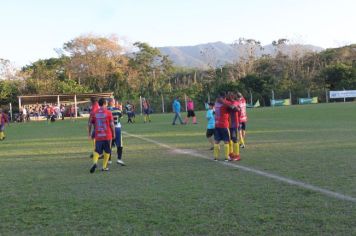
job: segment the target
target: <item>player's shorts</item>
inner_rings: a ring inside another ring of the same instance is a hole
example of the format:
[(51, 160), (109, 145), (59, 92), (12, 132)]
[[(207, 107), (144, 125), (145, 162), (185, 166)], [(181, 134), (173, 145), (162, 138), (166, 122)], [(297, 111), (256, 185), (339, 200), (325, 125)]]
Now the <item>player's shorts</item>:
[(123, 145), (121, 133), (121, 128), (117, 127), (115, 127), (115, 138), (116, 139), (112, 140), (112, 144), (115, 144), (117, 148), (118, 147), (122, 147)]
[(246, 122), (240, 122), (239, 127), (238, 131), (239, 130), (246, 130)]
[(187, 118), (188, 117), (195, 117), (195, 112), (192, 110), (188, 110)]
[(214, 133), (214, 140), (220, 142), (220, 141), (229, 142), (230, 140), (230, 135), (229, 128), (215, 128)]
[(213, 136), (214, 134), (214, 129), (207, 129), (206, 133), (206, 137), (209, 138)]
[(238, 128), (231, 128), (229, 129), (230, 133), (230, 136), (232, 141), (236, 143), (238, 140), (238, 133), (237, 135)]
[(149, 109), (144, 109), (144, 113), (145, 115), (149, 115), (150, 113), (150, 109), (148, 108)]
[(102, 140), (104, 141), (96, 141), (95, 144), (96, 148), (95, 146), (95, 153), (96, 151), (99, 155), (103, 154), (103, 150), (106, 153), (111, 154), (111, 141), (107, 140)]

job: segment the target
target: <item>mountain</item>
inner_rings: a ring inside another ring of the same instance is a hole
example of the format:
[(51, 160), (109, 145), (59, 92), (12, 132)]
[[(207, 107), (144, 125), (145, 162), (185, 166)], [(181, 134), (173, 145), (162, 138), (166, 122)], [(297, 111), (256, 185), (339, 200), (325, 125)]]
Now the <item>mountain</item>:
[[(158, 48), (163, 55), (168, 55), (171, 60), (173, 61), (176, 66), (186, 67), (205, 68), (210, 66), (217, 67), (227, 64), (237, 62), (243, 57), (247, 57), (251, 53), (251, 48), (246, 45), (232, 44), (228, 44), (221, 42), (212, 42), (214, 43), (209, 43), (192, 46), (183, 46), (161, 47)], [(280, 48), (281, 52), (288, 55), (292, 55), (298, 51), (300, 55), (311, 51), (314, 52), (319, 52), (323, 50), (323, 48), (311, 45), (287, 44)], [(262, 47), (261, 49), (256, 47), (257, 48), (252, 49), (252, 52), (257, 58), (264, 54), (274, 56), (276, 53), (275, 47), (271, 44)]]

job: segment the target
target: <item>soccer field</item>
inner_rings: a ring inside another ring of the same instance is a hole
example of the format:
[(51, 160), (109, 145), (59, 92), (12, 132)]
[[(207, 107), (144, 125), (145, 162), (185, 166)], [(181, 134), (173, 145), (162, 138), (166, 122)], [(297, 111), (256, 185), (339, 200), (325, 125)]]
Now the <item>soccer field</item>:
[[(137, 115), (136, 124), (129, 124), (123, 118), (124, 142), (123, 159), (128, 166), (122, 167), (112, 163), (109, 172), (96, 171), (93, 175), (88, 172), (92, 162), (89, 158), (91, 146), (87, 138), (86, 120), (70, 121), (58, 121), (54, 123), (36, 122), (6, 126), (7, 140), (0, 142), (0, 235), (196, 235), (356, 235), (356, 103), (339, 103), (269, 108), (248, 110), (249, 120), (247, 130), (246, 148), (241, 150), (242, 161), (228, 164), (222, 161), (216, 162), (209, 159), (212, 155), (205, 137), (206, 123), (203, 112), (198, 112), (198, 125), (171, 125), (173, 114), (152, 115), (152, 123), (144, 124), (141, 117)], [(235, 164), (249, 169), (235, 168)]]

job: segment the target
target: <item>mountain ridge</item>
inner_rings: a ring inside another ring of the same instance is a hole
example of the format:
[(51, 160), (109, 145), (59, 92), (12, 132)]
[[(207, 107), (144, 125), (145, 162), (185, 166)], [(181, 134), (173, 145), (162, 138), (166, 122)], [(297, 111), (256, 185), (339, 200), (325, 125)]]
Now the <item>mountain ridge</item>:
[[(211, 67), (218, 67), (227, 64), (235, 63), (243, 58), (245, 58), (252, 53), (254, 57), (260, 57), (264, 54), (274, 56), (277, 52), (276, 47), (271, 44), (268, 44), (260, 47), (255, 45), (251, 50), (251, 45), (243, 44), (229, 44), (219, 41), (200, 44), (189, 46), (177, 46), (157, 47), (163, 55), (167, 55), (173, 62), (175, 66), (186, 67), (206, 68)], [(279, 49), (282, 53), (290, 56), (296, 53), (302, 55), (307, 52), (319, 52), (325, 50), (322, 48), (314, 45), (306, 44), (305, 45), (299, 44), (284, 44)]]

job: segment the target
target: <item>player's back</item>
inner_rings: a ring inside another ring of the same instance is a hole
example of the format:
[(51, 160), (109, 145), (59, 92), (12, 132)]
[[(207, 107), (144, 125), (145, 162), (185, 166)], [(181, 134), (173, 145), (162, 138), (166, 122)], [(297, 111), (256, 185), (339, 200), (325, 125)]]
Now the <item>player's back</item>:
[[(224, 104), (217, 101), (215, 104), (215, 127), (220, 128), (229, 128), (229, 117), (228, 106)], [(225, 102), (227, 103), (226, 99)]]
[(112, 139), (112, 135), (110, 125), (111, 120), (112, 122), (112, 116), (111, 112), (105, 109), (100, 108), (98, 111), (93, 114), (93, 118), (92, 123), (94, 124), (95, 130), (95, 139), (98, 141), (106, 140), (110, 140)]

